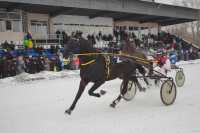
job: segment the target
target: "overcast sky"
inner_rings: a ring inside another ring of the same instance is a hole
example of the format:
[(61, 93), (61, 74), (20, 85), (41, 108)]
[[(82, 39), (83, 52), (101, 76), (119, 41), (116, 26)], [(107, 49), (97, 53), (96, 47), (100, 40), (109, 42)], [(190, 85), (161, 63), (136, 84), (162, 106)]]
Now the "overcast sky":
[[(183, 0), (155, 0), (156, 2), (159, 2), (159, 3), (166, 3), (166, 4), (179, 5), (179, 6), (185, 6), (183, 5), (183, 2), (182, 2)], [(189, 7), (196, 8), (200, 9), (200, 2), (199, 2), (200, 0), (199, 1), (196, 1), (196, 4), (193, 5), (193, 6), (190, 3), (192, 2), (191, 0), (184, 1), (186, 2), (189, 3), (187, 4)], [(198, 5), (197, 3), (199, 3)], [(193, 2), (194, 2), (194, 1)]]
[[(200, 9), (200, 0), (160, 0), (155, 0), (155, 2), (160, 3), (170, 4), (173, 5), (184, 6), (186, 4), (188, 6), (186, 7), (196, 8)], [(142, 0), (145, 1), (153, 1), (151, 0)], [(183, 5), (183, 1), (186, 3), (184, 4)], [(197, 4), (194, 4), (195, 3)]]
[(170, 4), (179, 3), (180, 4), (182, 0), (156, 0), (156, 2), (166, 3)]

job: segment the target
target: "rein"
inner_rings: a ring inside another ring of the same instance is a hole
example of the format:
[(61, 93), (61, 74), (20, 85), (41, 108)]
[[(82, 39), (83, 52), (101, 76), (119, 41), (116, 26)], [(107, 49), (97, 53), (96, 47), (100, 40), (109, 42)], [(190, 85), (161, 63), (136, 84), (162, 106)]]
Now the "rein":
[(89, 61), (85, 63), (79, 64), (82, 66), (86, 66), (91, 64), (95, 62), (94, 58), (93, 60)]
[[(106, 73), (107, 77), (106, 75), (107, 79), (109, 79), (110, 75), (110, 63), (111, 65), (110, 57), (106, 56), (104, 56), (105, 62)], [(113, 55), (112, 56), (115, 54), (111, 53), (86, 53), (84, 54), (73, 54), (76, 56), (84, 56), (99, 55), (111, 55), (109, 56)], [(92, 60), (91, 60), (85, 63), (82, 63), (79, 65), (83, 66), (87, 66), (95, 62), (95, 59), (94, 59)]]
[[(132, 58), (139, 62), (146, 64), (149, 64), (154, 63), (154, 60), (149, 60), (134, 56), (126, 54), (121, 54), (107, 53), (85, 53), (83, 54), (75, 54), (73, 55), (80, 56), (86, 56), (97, 55), (101, 55), (116, 56), (120, 56), (125, 57)], [(92, 60), (88, 62), (83, 64), (85, 66), (91, 64), (90, 62), (94, 63), (93, 62), (93, 60)]]

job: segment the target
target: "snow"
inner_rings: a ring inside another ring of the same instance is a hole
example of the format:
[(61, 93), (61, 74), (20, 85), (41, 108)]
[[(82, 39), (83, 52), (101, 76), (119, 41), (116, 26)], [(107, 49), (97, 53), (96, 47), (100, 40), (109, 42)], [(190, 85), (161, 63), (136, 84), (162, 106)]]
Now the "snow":
[[(163, 105), (160, 98), (160, 88), (153, 86), (144, 93), (137, 92), (136, 96), (132, 101), (128, 102), (123, 101), (114, 109), (110, 108), (109, 104), (116, 98), (119, 93), (120, 80), (109, 81), (98, 90), (103, 89), (107, 91), (107, 94), (98, 99), (90, 96), (87, 93), (87, 88), (71, 116), (65, 115), (64, 112), (71, 104), (78, 89), (78, 86), (80, 79), (78, 75), (79, 71), (47, 72), (31, 75), (27, 74), (23, 74), (19, 76), (4, 79), (0, 80), (0, 133), (81, 133), (102, 133), (106, 132), (117, 133), (192, 133), (200, 133), (200, 129), (199, 125), (200, 121), (200, 89), (198, 85), (200, 72), (200, 60), (191, 62), (182, 62), (178, 64), (185, 69), (184, 70), (186, 77), (186, 82), (183, 88), (177, 88), (178, 93), (177, 98), (174, 104), (170, 106)], [(93, 84), (89, 84), (88, 89)]]

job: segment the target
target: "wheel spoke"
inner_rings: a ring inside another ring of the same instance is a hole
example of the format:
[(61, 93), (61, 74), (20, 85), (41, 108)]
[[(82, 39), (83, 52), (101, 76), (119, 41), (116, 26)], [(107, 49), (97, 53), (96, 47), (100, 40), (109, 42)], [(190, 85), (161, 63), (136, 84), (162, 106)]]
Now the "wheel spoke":
[[(130, 80), (130, 82), (129, 80), (127, 86), (127, 90), (126, 94), (123, 95), (123, 97), (126, 101), (130, 101), (135, 97), (136, 91), (137, 90), (134, 82)], [(122, 82), (120, 90), (121, 89), (122, 90), (124, 86), (124, 82)]]
[(185, 76), (183, 72), (184, 71), (179, 71), (176, 73), (175, 82), (176, 80), (176, 84), (178, 87), (182, 87), (184, 85), (185, 81)]
[(170, 105), (173, 104), (176, 98), (176, 87), (173, 81), (174, 80), (168, 80), (166, 81), (162, 84), (161, 91), (160, 93), (162, 102), (166, 105)]

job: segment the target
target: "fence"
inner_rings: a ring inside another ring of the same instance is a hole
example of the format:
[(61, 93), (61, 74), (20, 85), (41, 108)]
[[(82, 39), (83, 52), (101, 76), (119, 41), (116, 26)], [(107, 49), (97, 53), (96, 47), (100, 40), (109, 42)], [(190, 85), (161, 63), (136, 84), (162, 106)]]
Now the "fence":
[(33, 44), (36, 46), (45, 46), (49, 47), (47, 46), (53, 46), (51, 45), (56, 46), (61, 46), (63, 41), (63, 37), (60, 33), (60, 35), (54, 34), (48, 34), (45, 36), (35, 35), (33, 38)]

